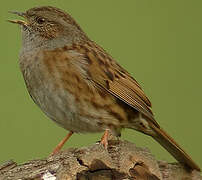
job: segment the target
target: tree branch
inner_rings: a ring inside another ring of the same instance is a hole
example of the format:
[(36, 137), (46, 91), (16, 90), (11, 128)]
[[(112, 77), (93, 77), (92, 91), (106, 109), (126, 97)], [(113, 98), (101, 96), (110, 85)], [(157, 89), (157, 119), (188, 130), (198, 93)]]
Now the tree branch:
[(78, 148), (70, 148), (55, 155), (41, 160), (33, 160), (20, 165), (12, 161), (10, 161), (0, 166), (0, 180), (33, 179), (37, 179), (52, 180), (56, 179), (63, 180), (72, 180), (76, 179), (81, 180), (120, 180), (129, 180), (133, 179), (142, 180), (202, 180), (200, 173), (196, 171), (190, 172), (186, 171), (179, 163), (169, 163), (161, 161), (157, 161), (147, 148), (140, 148), (129, 142), (117, 140), (111, 140), (109, 143), (108, 150), (105, 150), (103, 146), (96, 144), (88, 147)]

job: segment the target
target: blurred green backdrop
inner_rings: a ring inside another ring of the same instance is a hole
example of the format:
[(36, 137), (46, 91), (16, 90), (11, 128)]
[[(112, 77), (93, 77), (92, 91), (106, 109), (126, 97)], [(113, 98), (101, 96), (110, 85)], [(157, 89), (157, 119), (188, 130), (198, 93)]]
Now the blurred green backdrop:
[[(5, 21), (16, 17), (8, 13), (9, 10), (24, 11), (34, 6), (49, 5), (55, 6), (63, 9), (70, 13), (77, 21), (88, 35), (105, 49), (140, 82), (146, 93), (153, 103), (153, 109), (157, 120), (162, 126), (193, 158), (202, 167), (202, 158), (201, 154), (202, 148), (202, 123), (201, 118), (202, 90), (201, 73), (202, 61), (202, 0), (171, 0), (167, 1), (157, 0), (126, 0), (128, 1), (106, 0), (99, 1), (91, 0), (21, 0), (15, 1), (11, 0), (1, 1), (0, 14), (0, 83), (1, 83), (0, 94), (0, 163), (9, 159), (13, 159), (18, 162), (23, 162), (30, 159), (46, 157), (63, 137), (68, 133), (48, 119), (32, 101), (25, 88), (24, 82), (18, 67), (18, 55), (21, 45), (21, 36), (19, 27)], [(164, 160), (173, 161), (172, 157), (156, 143), (151, 138), (137, 132), (129, 130), (124, 130), (122, 134), (122, 138), (133, 142), (140, 146), (148, 147), (157, 158)], [(101, 134), (88, 134), (86, 135), (74, 135), (64, 147), (78, 147), (91, 144), (99, 140)]]

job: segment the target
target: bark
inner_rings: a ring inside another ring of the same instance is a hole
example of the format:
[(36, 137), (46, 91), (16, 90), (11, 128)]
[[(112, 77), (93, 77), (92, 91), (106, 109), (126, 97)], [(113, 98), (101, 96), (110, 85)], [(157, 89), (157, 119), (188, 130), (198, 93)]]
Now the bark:
[(30, 179), (39, 180), (52, 180), (56, 179), (63, 180), (131, 180), (202, 180), (199, 172), (195, 171), (190, 172), (177, 163), (169, 163), (156, 160), (149, 150), (145, 148), (136, 147), (135, 145), (127, 141), (111, 140), (109, 143), (107, 151), (102, 145), (95, 144), (88, 147), (78, 148), (71, 148), (63, 151), (53, 156), (38, 160), (33, 160), (20, 165), (12, 161), (10, 161), (0, 166), (0, 180)]

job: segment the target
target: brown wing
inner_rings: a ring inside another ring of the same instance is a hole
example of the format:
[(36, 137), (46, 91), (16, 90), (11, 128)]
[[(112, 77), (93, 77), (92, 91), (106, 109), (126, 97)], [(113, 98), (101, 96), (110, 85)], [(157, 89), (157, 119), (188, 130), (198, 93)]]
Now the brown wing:
[(95, 84), (98, 88), (103, 88), (108, 92), (119, 99), (135, 109), (140, 112), (146, 116), (151, 120), (158, 126), (157, 122), (154, 119), (153, 114), (150, 108), (151, 108), (151, 104), (150, 102), (144, 93), (141, 87), (137, 82), (137, 81), (130, 76), (130, 74), (114, 61), (103, 49), (98, 46), (93, 42), (86, 44), (80, 49), (85, 49), (86, 53), (86, 57), (89, 64), (90, 64), (89, 73), (91, 79)]

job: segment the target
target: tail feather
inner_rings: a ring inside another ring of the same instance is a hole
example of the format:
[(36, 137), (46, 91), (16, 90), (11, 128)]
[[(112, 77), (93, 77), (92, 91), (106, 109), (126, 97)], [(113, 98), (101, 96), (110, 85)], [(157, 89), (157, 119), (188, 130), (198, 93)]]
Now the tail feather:
[(152, 136), (155, 140), (165, 148), (174, 158), (182, 164), (189, 167), (190, 169), (195, 170), (193, 169), (200, 171), (200, 169), (199, 167), (191, 158), (174, 140), (174, 139), (170, 137), (167, 133), (160, 128), (152, 124), (151, 127), (155, 132), (156, 135)]

